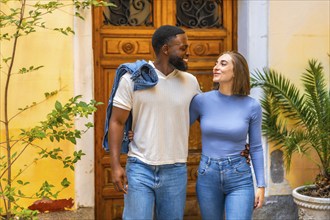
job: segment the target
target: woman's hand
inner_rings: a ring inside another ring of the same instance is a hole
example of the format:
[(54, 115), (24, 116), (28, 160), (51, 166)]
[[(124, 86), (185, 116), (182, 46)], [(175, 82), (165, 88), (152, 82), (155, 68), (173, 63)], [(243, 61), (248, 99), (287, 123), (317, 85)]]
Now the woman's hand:
[(132, 141), (134, 137), (134, 132), (130, 130), (128, 132), (128, 137), (130, 141)]
[(263, 187), (258, 187), (256, 192), (254, 206), (255, 209), (261, 208), (263, 205), (265, 192), (265, 188)]
[(245, 145), (245, 150), (241, 151), (240, 155), (245, 157), (246, 159), (247, 164), (250, 165), (250, 145), (248, 144)]

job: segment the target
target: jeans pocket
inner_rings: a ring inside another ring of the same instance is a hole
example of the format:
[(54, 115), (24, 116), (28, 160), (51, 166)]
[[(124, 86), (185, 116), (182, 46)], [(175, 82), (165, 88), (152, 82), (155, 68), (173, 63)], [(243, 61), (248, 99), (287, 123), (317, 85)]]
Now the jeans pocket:
[(243, 174), (246, 173), (251, 172), (251, 168), (245, 161), (241, 160), (239, 163), (235, 168), (235, 172), (239, 174)]
[(186, 163), (174, 163), (174, 166), (177, 167), (182, 167), (186, 166)]
[(209, 165), (209, 164), (208, 162), (201, 159), (197, 172), (198, 175), (205, 175), (208, 169)]

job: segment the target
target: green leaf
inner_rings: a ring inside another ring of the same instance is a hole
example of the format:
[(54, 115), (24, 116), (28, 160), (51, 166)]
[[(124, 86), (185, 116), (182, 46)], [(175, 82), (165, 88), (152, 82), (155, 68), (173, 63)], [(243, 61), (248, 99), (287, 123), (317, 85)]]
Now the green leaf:
[(5, 58), (1, 59), (4, 61), (2, 62), (8, 63), (8, 61), (9, 61), (13, 58), (11, 57), (7, 57), (9, 58)]
[(69, 182), (67, 178), (64, 178), (61, 183), (62, 186), (66, 188), (69, 186), (70, 186), (71, 183)]
[(63, 108), (61, 103), (58, 101), (56, 101), (55, 105), (55, 109), (60, 112), (62, 109)]
[(76, 144), (76, 138), (72, 137), (67, 137), (67, 138), (71, 143)]

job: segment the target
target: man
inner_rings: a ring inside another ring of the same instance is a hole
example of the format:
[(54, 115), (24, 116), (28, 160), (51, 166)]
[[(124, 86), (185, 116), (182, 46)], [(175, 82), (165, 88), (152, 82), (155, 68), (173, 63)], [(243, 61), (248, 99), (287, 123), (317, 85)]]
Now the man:
[[(189, 117), (189, 105), (192, 98), (200, 92), (197, 80), (194, 76), (186, 72), (188, 59), (188, 38), (183, 30), (175, 26), (164, 25), (156, 30), (152, 38), (152, 44), (156, 57), (154, 62), (149, 61), (150, 65), (154, 67), (158, 77), (158, 81), (156, 85), (150, 88), (137, 91), (133, 90), (134, 84), (129, 73), (122, 76), (113, 100), (113, 105), (109, 125), (109, 144), (111, 159), (112, 179), (116, 189), (125, 193), (123, 219), (150, 219), (154, 216), (158, 219), (183, 219), (186, 195), (187, 175), (186, 164), (188, 153)], [(119, 161), (125, 123), (129, 116), (132, 112), (132, 129), (134, 133), (134, 140), (130, 143), (126, 168), (126, 173)]]

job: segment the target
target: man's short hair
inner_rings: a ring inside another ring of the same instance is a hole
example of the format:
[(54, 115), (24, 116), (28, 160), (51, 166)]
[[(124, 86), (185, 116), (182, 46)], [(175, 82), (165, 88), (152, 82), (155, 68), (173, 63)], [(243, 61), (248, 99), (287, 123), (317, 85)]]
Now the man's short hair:
[(160, 51), (162, 46), (170, 41), (172, 38), (176, 37), (176, 35), (185, 33), (185, 31), (178, 27), (169, 25), (164, 25), (160, 27), (154, 32), (154, 33), (152, 37), (152, 45), (156, 55), (158, 55)]

